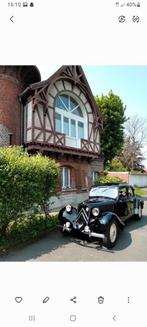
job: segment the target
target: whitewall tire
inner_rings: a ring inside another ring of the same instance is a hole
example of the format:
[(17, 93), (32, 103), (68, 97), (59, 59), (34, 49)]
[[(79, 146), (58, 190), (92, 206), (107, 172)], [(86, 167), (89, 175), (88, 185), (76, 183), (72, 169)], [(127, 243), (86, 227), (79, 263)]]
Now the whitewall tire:
[(106, 233), (105, 236), (103, 243), (108, 249), (113, 248), (116, 243), (118, 236), (118, 232), (119, 230), (118, 225), (116, 219), (112, 219), (112, 221), (110, 222)]

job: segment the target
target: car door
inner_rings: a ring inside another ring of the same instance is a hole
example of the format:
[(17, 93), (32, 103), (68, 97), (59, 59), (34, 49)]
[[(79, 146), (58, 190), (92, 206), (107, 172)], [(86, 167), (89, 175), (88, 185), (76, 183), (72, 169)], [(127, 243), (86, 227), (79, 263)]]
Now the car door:
[(134, 214), (134, 191), (132, 187), (128, 185), (127, 194), (128, 210), (128, 218), (132, 217)]
[(131, 200), (132, 200), (129, 195), (129, 190), (127, 186), (121, 186), (119, 189), (119, 194), (117, 206), (117, 213), (119, 217), (120, 217), (122, 221), (124, 221), (130, 217), (132, 212), (132, 204)]

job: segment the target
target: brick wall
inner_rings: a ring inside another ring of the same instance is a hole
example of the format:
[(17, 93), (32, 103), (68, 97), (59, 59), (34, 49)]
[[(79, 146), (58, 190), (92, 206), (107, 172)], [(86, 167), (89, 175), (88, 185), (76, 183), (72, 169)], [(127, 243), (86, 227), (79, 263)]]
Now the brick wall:
[(109, 177), (110, 176), (113, 176), (122, 178), (124, 182), (129, 182), (129, 173), (127, 172), (108, 172)]
[[(71, 188), (73, 189), (80, 190), (89, 188), (89, 186), (91, 183), (91, 172), (90, 165), (87, 160), (69, 158), (67, 159), (63, 157), (63, 158), (58, 159), (57, 161), (59, 165), (59, 167), (61, 167), (65, 166), (70, 168), (71, 170)], [(61, 184), (59, 180), (59, 185)]]
[[(67, 159), (65, 155), (61, 156), (59, 157), (61, 158), (55, 159), (59, 166), (60, 167), (69, 167), (71, 171), (71, 190), (65, 191), (65, 194), (70, 191), (75, 190), (78, 192), (88, 190), (92, 186), (93, 182), (92, 177), (92, 173), (93, 171), (97, 171), (101, 172), (103, 167), (103, 162), (101, 159), (93, 160), (89, 160), (85, 158), (74, 158), (70, 155)], [(61, 182), (60, 178), (59, 178), (57, 191), (61, 192)]]
[[(20, 108), (19, 99), (18, 97), (22, 89), (21, 90), (21, 86), (16, 80), (15, 78), (13, 81), (12, 77), (10, 80), (6, 75), (5, 77), (0, 75), (0, 124), (4, 126), (5, 127), (5, 132), (7, 131), (6, 130), (10, 130), (8, 131), (13, 134), (12, 137), (12, 144), (20, 144)], [(3, 139), (7, 138), (5, 133), (5, 136)], [(2, 143), (2, 138), (1, 137), (1, 141)], [(1, 132), (2, 134), (2, 130), (1, 128)]]

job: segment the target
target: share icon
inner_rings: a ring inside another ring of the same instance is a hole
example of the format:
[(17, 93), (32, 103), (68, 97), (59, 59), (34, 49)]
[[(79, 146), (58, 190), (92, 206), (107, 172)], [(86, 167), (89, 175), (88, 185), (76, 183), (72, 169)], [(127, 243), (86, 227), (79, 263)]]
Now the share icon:
[(73, 302), (73, 303), (77, 303), (77, 297), (75, 296), (69, 300)]

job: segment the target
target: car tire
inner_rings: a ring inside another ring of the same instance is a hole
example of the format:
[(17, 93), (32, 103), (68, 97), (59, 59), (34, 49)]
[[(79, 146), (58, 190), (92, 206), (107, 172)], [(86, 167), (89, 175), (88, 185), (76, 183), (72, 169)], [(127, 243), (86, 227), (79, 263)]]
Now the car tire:
[(138, 214), (135, 214), (135, 218), (138, 220), (141, 220), (142, 218), (142, 207), (140, 203), (139, 207)]
[(107, 233), (106, 231), (105, 237), (103, 241), (103, 245), (109, 249), (113, 248), (115, 246), (118, 236), (119, 229), (118, 224), (116, 220), (117, 219), (112, 219), (108, 226)]

